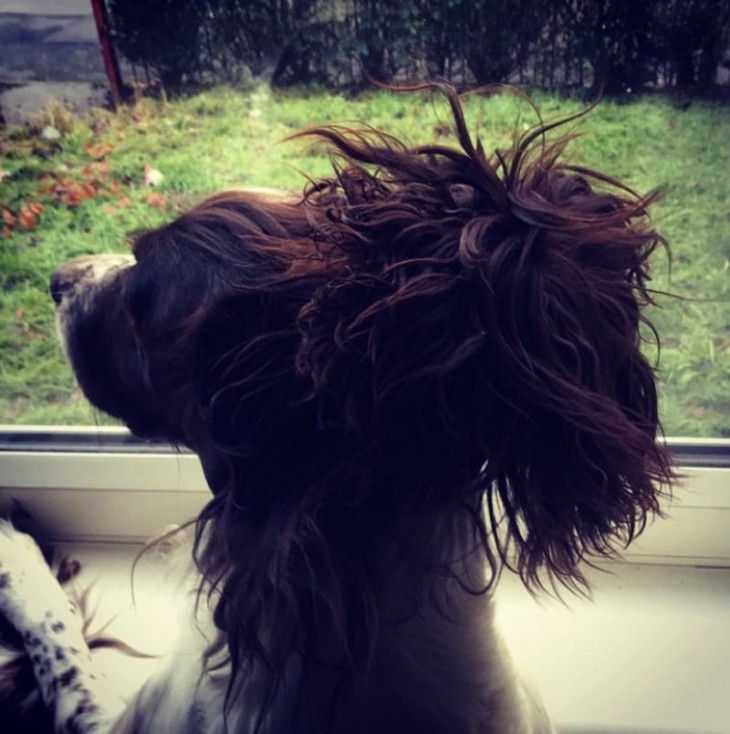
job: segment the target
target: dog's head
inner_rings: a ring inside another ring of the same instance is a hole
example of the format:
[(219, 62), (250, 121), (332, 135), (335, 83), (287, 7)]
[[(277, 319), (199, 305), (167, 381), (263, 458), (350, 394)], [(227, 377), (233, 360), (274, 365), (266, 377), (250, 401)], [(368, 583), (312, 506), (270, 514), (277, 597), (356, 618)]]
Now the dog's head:
[[(367, 598), (369, 555), (383, 534), (403, 537), (403, 554), (396, 555), (394, 575), (426, 580), (450, 560), (442, 542), (463, 516), (493, 564), (513, 551), (517, 569), (528, 583), (544, 569), (565, 581), (580, 580), (579, 560), (587, 553), (606, 553), (614, 539), (628, 539), (658, 505), (656, 488), (672, 479), (666, 452), (656, 441), (658, 422), (654, 373), (640, 349), (649, 255), (662, 240), (647, 222), (649, 203), (607, 176), (568, 165), (562, 159), (563, 143), (547, 144), (539, 131), (528, 134), (510, 151), (489, 159), (469, 137), (456, 93), (447, 88), (461, 149), (438, 146), (411, 148), (372, 130), (319, 129), (312, 133), (331, 145), (339, 160), (332, 178), (315, 181), (297, 204), (240, 193), (215, 196), (170, 224), (134, 239), (134, 260), (78, 260), (61, 267), (51, 283), (67, 351), (82, 387), (93, 403), (127, 423), (135, 432), (186, 444), (199, 453), (216, 496), (202, 518), (215, 524), (200, 560), (206, 573), (224, 584), (217, 617), (221, 626), (261, 652), (261, 625), (275, 625), (307, 587), (337, 613), (367, 619), (355, 600)], [(432, 518), (432, 535), (416, 549), (407, 541), (413, 518)]]
[[(58, 267), (51, 279), (51, 293), (56, 305), (58, 330), (68, 359), (86, 396), (95, 406), (126, 423), (135, 434), (189, 446), (214, 464), (216, 451), (208, 451), (214, 440), (237, 456), (249, 454), (258, 458), (270, 431), (287, 430), (291, 422), (285, 419), (290, 400), (307, 392), (292, 366), (298, 338), (296, 314), (312, 294), (311, 278), (317, 267), (290, 279), (307, 256), (296, 240), (313, 235), (301, 208), (275, 197), (273, 202), (259, 193), (231, 193), (214, 196), (167, 226), (132, 237), (133, 255), (94, 255), (76, 258)], [(242, 406), (246, 394), (245, 416), (232, 414), (227, 418), (235, 423), (235, 434), (226, 434), (228, 427), (220, 419), (219, 405)], [(292, 239), (290, 248), (277, 243)]]

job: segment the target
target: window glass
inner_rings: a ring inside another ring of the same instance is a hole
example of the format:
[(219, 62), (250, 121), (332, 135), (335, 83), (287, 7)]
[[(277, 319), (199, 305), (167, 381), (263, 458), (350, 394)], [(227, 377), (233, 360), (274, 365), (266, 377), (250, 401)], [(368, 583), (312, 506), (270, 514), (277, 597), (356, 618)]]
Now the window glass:
[[(325, 174), (329, 167), (320, 150), (279, 142), (287, 135), (315, 123), (362, 121), (414, 142), (453, 142), (447, 110), (432, 98), (418, 94), (396, 95), (373, 89), (361, 75), (358, 95), (347, 84), (358, 64), (302, 68), (280, 56), (278, 89), (254, 85), (245, 73), (227, 84), (168, 94), (156, 61), (129, 63), (119, 48), (124, 80), (145, 88), (115, 114), (99, 107), (80, 111), (77, 84), (106, 82), (88, 4), (66, 0), (63, 18), (29, 12), (17, 15), (18, 34), (8, 38), (0, 71), (13, 82), (0, 90), (5, 125), (0, 131), (0, 424), (109, 424), (110, 420), (89, 407), (77, 387), (57, 344), (47, 283), (53, 268), (68, 258), (90, 252), (125, 251), (128, 232), (163, 224), (211, 192), (227, 188), (260, 186), (302, 190), (304, 177)], [(653, 285), (660, 293), (649, 315), (659, 335), (659, 378), (663, 426), (668, 436), (730, 436), (730, 250), (728, 244), (730, 200), (730, 107), (717, 100), (728, 90), (728, 73), (722, 57), (727, 18), (671, 15), (671, 1), (648, 4), (657, 12), (632, 21), (630, 35), (622, 34), (621, 3), (521, 3), (539, 13), (541, 25), (522, 28), (525, 43), (510, 42), (489, 66), (468, 44), (437, 56), (428, 18), (415, 14), (409, 21), (432, 46), (418, 47), (395, 16), (379, 32), (393, 34), (388, 46), (364, 49), (364, 59), (397, 82), (439, 73), (469, 87), (488, 74), (530, 90), (545, 120), (578, 111), (603, 90), (604, 99), (582, 124), (570, 151), (576, 161), (602, 169), (644, 193), (661, 186), (665, 195), (654, 211), (656, 225), (669, 241), (670, 250), (656, 253)], [(468, 117), (488, 151), (503, 145), (538, 120), (530, 106), (513, 94), (468, 99)], [(439, 26), (445, 35), (472, 24), (495, 49), (498, 41), (457, 3), (436, 4), (456, 8)], [(82, 69), (65, 69), (53, 33), (40, 33), (52, 23), (65, 28), (57, 43), (75, 43)], [(530, 14), (502, 2), (500, 33), (509, 41)], [(344, 2), (335, 15), (318, 15), (320, 24), (353, 29), (357, 6)], [(679, 52), (675, 36), (690, 29), (690, 20), (698, 23), (688, 59)], [(196, 56), (210, 83), (218, 70), (202, 45)], [(41, 78), (58, 80), (43, 87), (25, 81)], [(76, 39), (69, 18), (87, 30)], [(656, 349), (647, 337), (647, 354), (656, 359)], [(332, 35), (331, 49), (346, 41)], [(180, 78), (196, 81), (192, 70)], [(32, 59), (46, 59), (43, 69)], [(291, 44), (286, 53), (301, 53)]]

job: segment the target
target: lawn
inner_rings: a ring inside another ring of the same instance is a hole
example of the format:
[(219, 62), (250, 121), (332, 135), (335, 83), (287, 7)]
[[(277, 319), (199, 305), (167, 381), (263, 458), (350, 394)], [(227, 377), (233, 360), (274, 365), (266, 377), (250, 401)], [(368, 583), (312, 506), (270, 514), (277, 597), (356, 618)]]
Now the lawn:
[[(274, 93), (265, 88), (244, 92), (222, 87), (171, 103), (146, 99), (115, 114), (99, 110), (86, 119), (74, 118), (59, 106), (51, 104), (34, 126), (0, 130), (0, 325), (0, 423), (92, 423), (105, 421), (84, 402), (57, 347), (47, 283), (54, 266), (73, 255), (125, 249), (128, 232), (161, 224), (208, 193), (225, 188), (269, 186), (302, 190), (305, 175), (326, 174), (329, 164), (320, 150), (282, 141), (288, 134), (315, 123), (365, 121), (414, 143), (451, 140), (446, 105), (425, 95), (372, 92), (353, 99), (326, 93)], [(620, 177), (642, 192), (662, 185), (667, 194), (655, 211), (657, 226), (671, 243), (671, 270), (666, 254), (658, 253), (654, 265), (654, 287), (674, 295), (661, 297), (651, 315), (662, 340), (659, 367), (664, 428), (669, 436), (730, 436), (730, 120), (730, 108), (696, 102), (681, 110), (662, 97), (646, 97), (624, 104), (605, 101), (580, 125), (581, 137), (571, 145), (574, 159)], [(488, 150), (507, 144), (515, 133), (537, 121), (531, 107), (511, 95), (489, 98), (471, 97), (467, 104), (469, 120)], [(580, 102), (539, 94), (535, 99), (547, 120), (580, 109)]]

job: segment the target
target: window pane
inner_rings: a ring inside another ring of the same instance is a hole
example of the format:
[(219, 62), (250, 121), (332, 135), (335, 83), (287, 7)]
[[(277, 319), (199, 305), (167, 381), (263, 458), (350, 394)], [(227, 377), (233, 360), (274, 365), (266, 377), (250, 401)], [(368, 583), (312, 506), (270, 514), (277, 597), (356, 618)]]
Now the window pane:
[[(213, 191), (231, 187), (264, 186), (302, 190), (302, 170), (312, 177), (326, 173), (329, 166), (319, 150), (307, 152), (298, 144), (278, 144), (284, 136), (316, 122), (363, 121), (414, 142), (453, 142), (445, 108), (428, 97), (373, 91), (352, 99), (333, 92), (273, 92), (266, 88), (238, 91), (221, 87), (172, 101), (144, 98), (115, 115), (98, 109), (82, 119), (58, 104), (50, 101), (31, 125), (0, 128), (0, 213), (3, 218), (0, 240), (0, 423), (73, 424), (110, 424), (111, 420), (91, 409), (80, 394), (56, 344), (52, 303), (47, 294), (47, 281), (54, 267), (70, 257), (89, 252), (125, 251), (127, 232), (160, 225)], [(642, 192), (665, 186), (666, 194), (654, 213), (658, 228), (669, 240), (672, 258), (671, 273), (667, 253), (656, 254), (653, 287), (674, 295), (659, 295), (650, 315), (659, 335), (661, 410), (665, 432), (671, 436), (730, 436), (730, 305), (728, 230), (730, 205), (730, 107), (693, 98), (666, 94), (634, 95), (626, 88), (619, 101), (607, 99), (588, 117), (570, 150), (576, 161), (607, 171)], [(528, 105), (509, 94), (487, 99), (472, 96), (468, 103), (469, 121), (488, 151), (509, 144), (512, 136), (537, 120)], [(535, 93), (543, 118), (550, 119), (581, 109), (583, 103), (554, 94)], [(528, 74), (533, 67), (526, 63), (518, 75)], [(647, 352), (655, 357), (655, 349), (647, 342)]]

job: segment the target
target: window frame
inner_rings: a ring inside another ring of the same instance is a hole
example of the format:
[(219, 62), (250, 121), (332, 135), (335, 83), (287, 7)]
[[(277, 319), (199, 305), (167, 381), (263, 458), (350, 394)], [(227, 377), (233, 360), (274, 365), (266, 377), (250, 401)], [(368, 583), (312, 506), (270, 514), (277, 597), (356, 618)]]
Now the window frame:
[[(15, 500), (28, 510), (55, 540), (74, 542), (106, 542), (143, 543), (172, 524), (181, 524), (195, 517), (210, 496), (197, 456), (186, 449), (141, 440), (122, 427), (36, 426), (0, 426), (0, 511), (7, 511)], [(668, 438), (666, 442), (683, 477), (672, 498), (665, 503), (666, 517), (656, 519), (622, 556), (632, 562), (730, 567), (730, 439), (700, 439)]]

